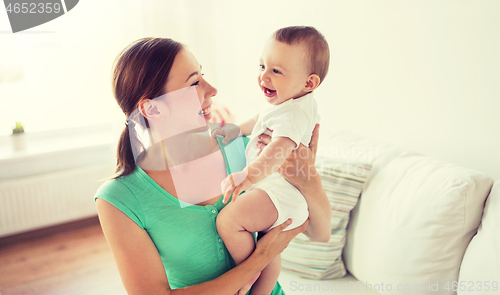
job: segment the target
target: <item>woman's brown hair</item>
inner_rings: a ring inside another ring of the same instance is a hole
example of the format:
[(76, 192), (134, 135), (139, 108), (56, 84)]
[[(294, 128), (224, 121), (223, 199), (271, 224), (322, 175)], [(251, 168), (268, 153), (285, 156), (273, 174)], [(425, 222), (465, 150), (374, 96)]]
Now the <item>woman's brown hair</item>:
[[(166, 81), (176, 56), (182, 49), (183, 45), (171, 39), (163, 38), (142, 38), (132, 43), (119, 53), (113, 64), (112, 79), (113, 94), (118, 104), (128, 119), (132, 112), (137, 108), (140, 101), (144, 99), (153, 99), (164, 94), (165, 90)], [(126, 125), (120, 136), (117, 149), (117, 163), (114, 178), (125, 176), (133, 172), (135, 168), (135, 161), (128, 129)]]

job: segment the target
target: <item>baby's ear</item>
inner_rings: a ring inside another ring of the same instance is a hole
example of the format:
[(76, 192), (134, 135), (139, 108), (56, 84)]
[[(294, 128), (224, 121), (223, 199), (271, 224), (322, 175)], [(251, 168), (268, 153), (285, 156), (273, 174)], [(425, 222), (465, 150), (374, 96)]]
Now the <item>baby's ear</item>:
[(321, 80), (319, 76), (315, 74), (310, 74), (312, 75), (309, 75), (306, 81), (306, 83), (303, 89), (306, 92), (310, 92), (316, 89), (319, 85)]
[(160, 113), (160, 112), (157, 106), (157, 101), (149, 99), (143, 99), (139, 104), (139, 108), (142, 115), (149, 120), (156, 121), (161, 121), (164, 117), (164, 115)]

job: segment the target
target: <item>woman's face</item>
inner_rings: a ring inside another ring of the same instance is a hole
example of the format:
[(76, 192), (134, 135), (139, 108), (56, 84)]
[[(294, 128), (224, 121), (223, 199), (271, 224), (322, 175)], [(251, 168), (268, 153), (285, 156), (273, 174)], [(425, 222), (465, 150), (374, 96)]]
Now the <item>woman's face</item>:
[(217, 94), (217, 89), (212, 86), (202, 77), (201, 66), (197, 61), (191, 52), (184, 48), (176, 56), (166, 83), (166, 93), (170, 92), (191, 86), (195, 86), (196, 88), (202, 110), (205, 120), (211, 120), (211, 108), (212, 102), (211, 98)]

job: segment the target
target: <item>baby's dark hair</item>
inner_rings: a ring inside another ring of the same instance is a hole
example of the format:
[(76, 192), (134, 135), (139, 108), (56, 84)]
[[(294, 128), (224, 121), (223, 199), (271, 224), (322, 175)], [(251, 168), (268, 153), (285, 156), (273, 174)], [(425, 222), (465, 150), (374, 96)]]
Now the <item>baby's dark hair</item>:
[(320, 85), (326, 76), (328, 71), (330, 55), (328, 43), (321, 33), (313, 27), (307, 26), (292, 26), (288, 27), (282, 28), (273, 33), (272, 37), (277, 41), (290, 45), (300, 44), (303, 41), (308, 50), (311, 74), (317, 74), (320, 78)]

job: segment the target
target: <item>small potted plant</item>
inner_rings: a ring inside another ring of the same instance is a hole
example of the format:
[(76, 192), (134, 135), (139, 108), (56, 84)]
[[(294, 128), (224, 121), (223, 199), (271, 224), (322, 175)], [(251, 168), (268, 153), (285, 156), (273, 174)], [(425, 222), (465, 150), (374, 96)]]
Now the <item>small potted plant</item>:
[(12, 128), (12, 141), (14, 150), (22, 150), (26, 149), (26, 140), (24, 132), (24, 128), (22, 124), (20, 122), (16, 122), (16, 124), (14, 128)]

